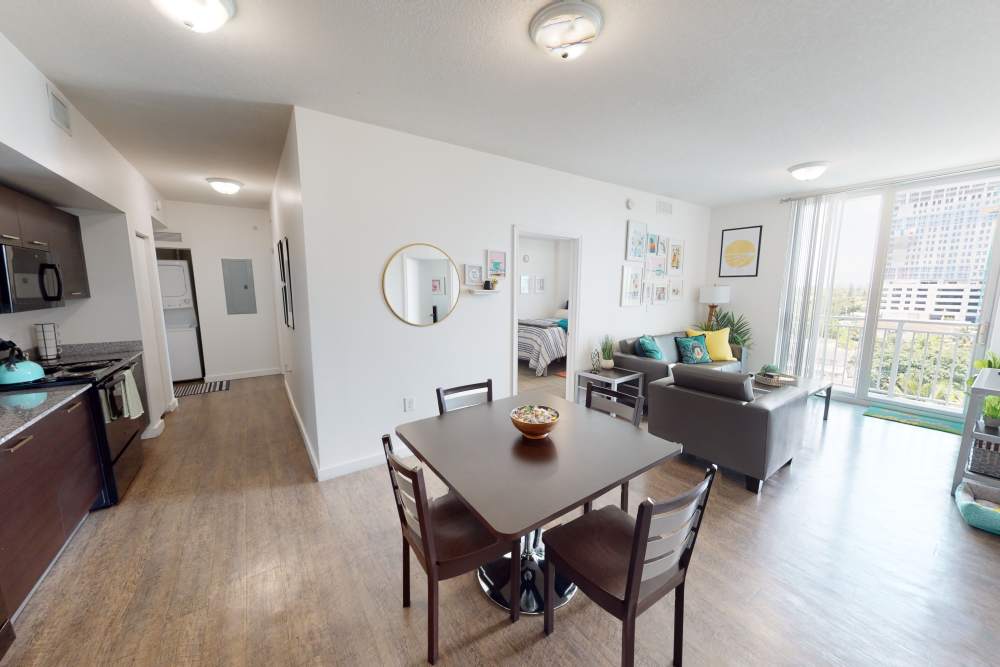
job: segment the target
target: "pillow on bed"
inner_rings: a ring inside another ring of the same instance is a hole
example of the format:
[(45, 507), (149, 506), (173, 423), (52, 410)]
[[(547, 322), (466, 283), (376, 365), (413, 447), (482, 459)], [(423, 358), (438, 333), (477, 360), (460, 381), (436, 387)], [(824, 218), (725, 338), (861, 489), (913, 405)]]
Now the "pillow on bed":
[(557, 323), (559, 327), (561, 327), (564, 331), (568, 332), (568, 319), (564, 318), (559, 320), (558, 321)]

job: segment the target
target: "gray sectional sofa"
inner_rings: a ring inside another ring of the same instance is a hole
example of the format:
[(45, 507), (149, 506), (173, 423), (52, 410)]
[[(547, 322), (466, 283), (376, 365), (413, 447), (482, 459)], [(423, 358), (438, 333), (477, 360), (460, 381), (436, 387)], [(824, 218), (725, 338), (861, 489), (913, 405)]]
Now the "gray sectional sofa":
[[(657, 380), (670, 377), (670, 368), (680, 362), (674, 338), (686, 336), (686, 332), (681, 331), (652, 336), (658, 343), (663, 353), (663, 360), (658, 360), (641, 356), (636, 353), (635, 344), (638, 338), (623, 339), (618, 342), (618, 350), (614, 355), (615, 367), (644, 373), (643, 383), (640, 389), (643, 395), (648, 395), (647, 388), (648, 384)], [(738, 361), (700, 363), (697, 367), (723, 371), (742, 372), (742, 350), (739, 346), (731, 345), (733, 355)]]
[(758, 494), (763, 481), (792, 460), (801, 445), (807, 409), (807, 393), (805, 388), (791, 386), (769, 389), (755, 387), (749, 374), (711, 371), (700, 365), (680, 365), (674, 367), (672, 377), (650, 382), (646, 401), (649, 408), (648, 433), (683, 444), (684, 452), (745, 475), (747, 489)]

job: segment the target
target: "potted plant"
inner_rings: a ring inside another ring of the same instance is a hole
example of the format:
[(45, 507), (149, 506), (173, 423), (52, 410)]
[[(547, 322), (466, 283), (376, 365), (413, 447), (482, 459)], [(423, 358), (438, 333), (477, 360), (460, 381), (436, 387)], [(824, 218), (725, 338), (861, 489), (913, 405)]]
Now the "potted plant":
[(602, 369), (610, 369), (614, 367), (614, 342), (610, 335), (605, 335), (601, 342), (601, 358), (600, 365)]
[(719, 310), (712, 320), (697, 324), (696, 327), (702, 331), (714, 331), (726, 328), (730, 328), (729, 339), (730, 344), (749, 349), (752, 345), (752, 330), (749, 322), (743, 314), (738, 315), (730, 311)]
[(983, 404), (982, 413), (985, 426), (992, 428), (1000, 428), (1000, 396), (993, 395), (985, 398)]

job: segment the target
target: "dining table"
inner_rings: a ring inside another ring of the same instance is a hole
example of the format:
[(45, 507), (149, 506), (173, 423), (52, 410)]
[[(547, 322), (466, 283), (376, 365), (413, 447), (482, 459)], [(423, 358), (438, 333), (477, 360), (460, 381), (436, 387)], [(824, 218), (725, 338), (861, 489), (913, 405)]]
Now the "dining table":
[[(532, 391), (397, 426), (396, 434), (422, 463), (443, 481), (496, 536), (512, 542), (522, 537), (520, 602), (522, 613), (539, 614), (544, 610), (544, 545), (542, 527), (683, 452), (681, 445), (649, 434), (630, 422), (541, 391)], [(521, 405), (547, 406), (559, 412), (557, 423), (545, 439), (526, 439), (512, 423), (511, 412)], [(482, 591), (499, 606), (510, 609), (509, 560), (504, 559), (482, 566), (476, 574)], [(556, 607), (567, 603), (575, 592), (575, 584), (556, 575)]]

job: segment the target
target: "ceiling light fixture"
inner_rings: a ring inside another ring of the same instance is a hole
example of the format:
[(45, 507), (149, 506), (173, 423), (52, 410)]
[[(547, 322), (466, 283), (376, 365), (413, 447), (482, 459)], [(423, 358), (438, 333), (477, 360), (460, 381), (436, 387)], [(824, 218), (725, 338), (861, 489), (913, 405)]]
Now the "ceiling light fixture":
[(152, 0), (153, 4), (166, 16), (180, 23), (194, 32), (203, 33), (212, 32), (219, 29), (235, 15), (236, 11), (234, 0)]
[(600, 33), (603, 21), (601, 13), (597, 7), (586, 2), (573, 0), (559, 0), (541, 9), (532, 19), (529, 26), (529, 34), (532, 40), (546, 52), (563, 60), (573, 60), (583, 54)]
[(828, 168), (830, 162), (824, 161), (815, 161), (798, 164), (788, 168), (788, 172), (795, 178), (800, 181), (811, 181), (821, 176)]
[(243, 186), (242, 182), (236, 180), (223, 178), (207, 178), (206, 180), (216, 192), (226, 195), (233, 195), (239, 192)]

